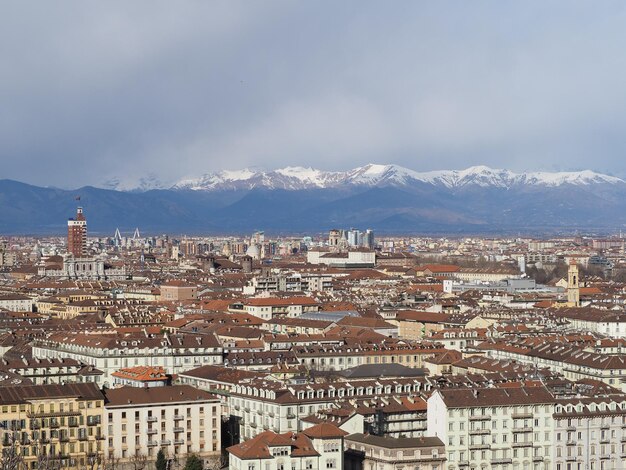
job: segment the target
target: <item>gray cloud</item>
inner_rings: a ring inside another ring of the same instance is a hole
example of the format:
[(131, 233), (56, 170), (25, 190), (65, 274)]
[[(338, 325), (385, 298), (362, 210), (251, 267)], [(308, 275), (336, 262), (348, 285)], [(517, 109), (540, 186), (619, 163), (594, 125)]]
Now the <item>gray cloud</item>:
[(626, 7), (621, 1), (596, 3), (567, 1), (498, 2), (329, 1), (309, 2), (172, 2), (0, 2), (0, 156), (4, 177), (40, 184), (70, 187), (103, 182), (114, 177), (131, 181), (149, 173), (167, 181), (218, 169), (296, 165), (343, 169), (371, 162), (402, 164), (417, 170), (458, 168), (480, 163), (517, 170), (590, 168), (625, 176), (624, 133), (626, 122), (626, 29)]

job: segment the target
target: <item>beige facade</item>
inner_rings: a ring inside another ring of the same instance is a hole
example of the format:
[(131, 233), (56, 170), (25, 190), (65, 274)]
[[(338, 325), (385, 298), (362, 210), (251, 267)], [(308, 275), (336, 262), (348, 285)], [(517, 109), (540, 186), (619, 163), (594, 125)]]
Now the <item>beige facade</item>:
[(63, 468), (76, 469), (91, 468), (101, 462), (103, 455), (103, 435), (101, 424), (104, 396), (94, 384), (67, 384), (63, 385), (19, 386), (4, 387), (0, 396), (0, 452), (7, 454), (14, 448), (21, 457), (11, 465), (17, 470), (32, 468), (56, 468), (51, 465), (58, 465)]

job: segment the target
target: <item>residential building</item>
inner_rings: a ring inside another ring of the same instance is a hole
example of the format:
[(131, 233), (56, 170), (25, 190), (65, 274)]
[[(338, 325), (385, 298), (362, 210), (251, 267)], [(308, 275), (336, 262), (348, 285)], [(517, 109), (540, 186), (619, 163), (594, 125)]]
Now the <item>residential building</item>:
[(270, 431), (264, 432), (249, 440), (228, 448), (229, 456), (229, 470), (283, 470), (287, 469), (298, 470), (343, 470), (344, 444), (344, 437), (347, 433), (331, 424), (320, 424), (296, 433), (286, 433), (280, 434)]
[(220, 455), (221, 443), (221, 413), (219, 399), (210, 393), (186, 385), (141, 388), (135, 387), (127, 387), (105, 390), (106, 403), (104, 411), (105, 419), (105, 456), (107, 460), (114, 460), (127, 464), (139, 460), (154, 461), (160, 448), (171, 459), (183, 459), (190, 454), (195, 454), (206, 462), (216, 458)]
[(414, 470), (445, 470), (445, 444), (437, 437), (397, 438), (383, 437), (359, 433), (345, 436), (345, 470), (396, 470), (402, 468), (406, 468)]
[(76, 469), (93, 468), (99, 464), (104, 456), (103, 435), (101, 424), (105, 397), (94, 383), (76, 383), (75, 384), (27, 385), (0, 387), (0, 427), (3, 437), (0, 441), (0, 452), (5, 453), (12, 446), (16, 446), (28, 468), (63, 468)]

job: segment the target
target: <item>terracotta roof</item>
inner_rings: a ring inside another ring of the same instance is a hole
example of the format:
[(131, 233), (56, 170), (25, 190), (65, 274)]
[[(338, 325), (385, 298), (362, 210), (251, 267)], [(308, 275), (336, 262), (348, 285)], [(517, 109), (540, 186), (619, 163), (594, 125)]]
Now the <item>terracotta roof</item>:
[(113, 376), (126, 379), (144, 382), (159, 381), (163, 381), (169, 379), (163, 367), (137, 366), (135, 367), (121, 369), (112, 373)]
[(289, 446), (291, 450), (291, 457), (316, 456), (320, 455), (315, 449), (309, 438), (302, 433), (292, 434), (293, 433), (277, 434), (271, 431), (266, 431), (251, 439), (227, 448), (228, 452), (243, 460), (262, 459), (268, 459), (272, 458), (270, 447)]
[(313, 439), (324, 439), (339, 438), (348, 435), (348, 433), (333, 425), (328, 423), (321, 423), (306, 429), (301, 432)]

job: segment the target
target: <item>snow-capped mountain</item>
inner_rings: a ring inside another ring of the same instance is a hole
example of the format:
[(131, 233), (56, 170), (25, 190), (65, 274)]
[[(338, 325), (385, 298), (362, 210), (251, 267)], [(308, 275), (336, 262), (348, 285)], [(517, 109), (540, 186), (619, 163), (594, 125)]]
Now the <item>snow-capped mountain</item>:
[[(38, 187), (0, 178), (0, 233), (64, 233), (63, 221), (75, 211), (75, 194), (80, 194), (92, 232), (112, 234), (117, 226), (131, 230), (139, 226), (142, 232), (175, 233), (243, 233), (259, 229), (287, 233), (321, 232), (337, 226), (368, 227), (380, 232), (395, 233), (548, 233), (561, 233), (581, 229), (611, 233), (626, 228), (626, 181), (590, 171), (553, 173), (543, 172), (517, 173), (507, 170), (479, 166), (461, 170), (419, 172), (395, 165), (369, 165), (343, 172), (329, 172), (309, 168), (291, 167), (270, 171), (245, 170), (217, 172), (166, 186), (149, 175), (135, 181), (128, 178), (110, 182), (109, 189), (99, 189), (88, 186), (69, 190)], [(250, 191), (261, 187), (266, 191)], [(280, 190), (289, 190), (288, 197)], [(162, 188), (158, 193), (149, 189)]]
[(450, 170), (419, 172), (396, 165), (370, 164), (344, 172), (335, 172), (299, 167), (288, 167), (271, 171), (255, 171), (248, 169), (237, 171), (223, 171), (206, 174), (199, 178), (184, 179), (175, 184), (172, 189), (209, 191), (222, 190), (247, 190), (256, 188), (298, 190), (316, 188), (336, 188), (344, 186), (364, 186), (375, 187), (394, 186), (399, 187), (422, 183), (453, 189), (472, 186), (502, 188), (510, 188), (523, 185), (553, 187), (564, 185), (586, 186), (593, 184), (626, 184), (622, 179), (587, 170), (578, 172), (540, 172), (518, 173), (502, 169), (494, 169), (484, 166), (476, 166), (461, 170)]

